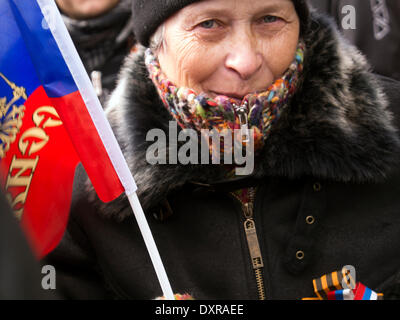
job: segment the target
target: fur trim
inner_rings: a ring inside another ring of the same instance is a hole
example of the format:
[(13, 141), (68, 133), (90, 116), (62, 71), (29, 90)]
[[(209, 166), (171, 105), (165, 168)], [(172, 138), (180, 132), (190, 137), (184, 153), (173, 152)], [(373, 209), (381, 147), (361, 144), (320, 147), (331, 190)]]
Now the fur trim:
[(391, 170), (398, 162), (399, 140), (396, 130), (392, 123), (394, 118), (388, 108), (388, 102), (375, 75), (370, 72), (370, 67), (363, 55), (343, 39), (330, 19), (323, 17), (314, 17), (312, 29), (305, 38), (307, 47), (306, 52), (303, 84), (291, 105), (271, 135), (263, 157), (261, 174), (266, 174), (296, 178), (306, 175), (346, 182), (355, 182), (378, 181), (384, 179)]
[[(388, 109), (388, 103), (376, 77), (371, 73), (368, 64), (363, 56), (343, 39), (332, 22), (327, 18), (313, 13), (312, 24), (309, 30), (303, 37), (306, 43), (305, 63), (302, 82), (292, 102), (272, 131), (261, 156), (256, 162), (255, 176), (259, 178), (267, 176), (282, 176), (292, 178), (309, 176), (346, 182), (355, 182), (378, 181), (385, 178), (397, 164), (400, 144), (396, 130), (392, 124), (392, 116)], [(130, 167), (138, 186), (138, 194), (144, 209), (148, 209), (161, 202), (167, 194), (181, 187), (190, 181), (212, 182), (223, 178), (224, 172), (220, 166), (204, 165), (151, 165), (146, 162), (146, 150), (153, 142), (146, 142), (146, 135), (149, 130), (156, 128), (162, 129), (168, 137), (168, 123), (172, 118), (163, 105), (148, 75), (143, 59), (143, 48), (127, 57), (119, 78), (119, 83), (108, 104), (107, 114)], [(107, 216), (117, 216), (123, 219), (131, 210), (123, 210), (128, 205), (123, 196), (109, 205), (102, 205), (101, 211)]]

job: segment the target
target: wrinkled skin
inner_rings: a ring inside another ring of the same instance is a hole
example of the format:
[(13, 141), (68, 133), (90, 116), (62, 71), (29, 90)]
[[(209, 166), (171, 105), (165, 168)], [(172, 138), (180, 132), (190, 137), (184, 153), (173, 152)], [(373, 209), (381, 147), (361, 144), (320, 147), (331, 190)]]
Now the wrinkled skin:
[(212, 97), (223, 95), (238, 99), (242, 99), (246, 94), (265, 90), (270, 85), (286, 71), (293, 59), (299, 39), (300, 22), (292, 1), (288, 0), (205, 0), (185, 7), (165, 22), (163, 41), (156, 53), (163, 71), (169, 80), (180, 87), (184, 86), (192, 89), (198, 93), (204, 92)]

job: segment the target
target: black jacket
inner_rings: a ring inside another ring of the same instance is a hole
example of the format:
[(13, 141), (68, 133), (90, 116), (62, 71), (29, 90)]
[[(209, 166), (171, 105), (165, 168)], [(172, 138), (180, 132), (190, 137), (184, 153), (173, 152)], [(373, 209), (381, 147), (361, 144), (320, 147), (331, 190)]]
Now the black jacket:
[[(152, 128), (162, 128), (168, 136), (168, 121), (172, 119), (162, 104), (148, 75), (143, 60), (143, 51), (133, 54), (126, 60), (117, 89), (110, 101), (108, 115), (139, 188), (138, 194), (146, 213), (174, 291), (178, 293), (191, 293), (195, 299), (258, 299), (258, 290), (243, 227), (245, 221), (241, 205), (229, 192), (248, 186), (257, 187), (254, 206), (254, 218), (264, 263), (262, 270), (267, 299), (298, 299), (315, 296), (311, 280), (351, 264), (356, 268), (356, 280), (379, 292), (384, 292), (387, 298), (395, 297), (400, 282), (400, 205), (399, 138), (396, 129), (400, 124), (399, 110), (400, 86), (396, 81), (374, 76), (363, 57), (352, 47), (345, 44), (331, 22), (314, 14), (312, 26), (304, 36), (306, 49), (303, 81), (293, 100), (271, 132), (252, 176), (224, 182), (225, 171), (214, 165), (151, 165), (146, 162), (146, 149), (152, 142), (146, 142), (146, 133)], [(63, 241), (47, 259), (57, 268), (57, 284), (68, 298), (115, 298), (152, 299), (162, 294), (138, 228), (127, 201), (123, 196), (109, 204), (102, 204), (91, 189), (82, 170), (77, 175), (69, 227)]]
[[(400, 2), (396, 0), (373, 1), (357, 0), (311, 0), (310, 2), (321, 12), (328, 13), (333, 16), (345, 37), (353, 44), (357, 46), (367, 57), (376, 73), (399, 80), (400, 80), (400, 63), (399, 59), (400, 53), (400, 21), (398, 18), (400, 14)], [(350, 12), (342, 9), (349, 5), (353, 6), (355, 10), (355, 29), (346, 27), (347, 18)], [(341, 26), (344, 21), (345, 29)]]

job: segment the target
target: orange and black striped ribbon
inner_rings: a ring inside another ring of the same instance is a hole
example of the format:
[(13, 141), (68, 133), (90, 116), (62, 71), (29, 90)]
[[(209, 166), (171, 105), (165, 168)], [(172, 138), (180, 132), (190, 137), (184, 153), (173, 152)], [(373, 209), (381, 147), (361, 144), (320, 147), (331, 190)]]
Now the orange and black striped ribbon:
[[(329, 292), (332, 299), (332, 292), (342, 290), (349, 289), (353, 291), (353, 295), (356, 296), (357, 287), (362, 287), (356, 284), (355, 280), (347, 268), (343, 268), (341, 271), (337, 271), (324, 275), (319, 278), (313, 279), (313, 283), (314, 291), (318, 297), (306, 298), (301, 299), (304, 300), (329, 300), (328, 294)], [(376, 296), (378, 300), (383, 300), (383, 294), (377, 292)]]
[(356, 286), (355, 280), (351, 275), (349, 269), (344, 268), (340, 271), (336, 271), (325, 275), (319, 278), (313, 280), (313, 284), (314, 290), (317, 295), (319, 299), (327, 299), (327, 294), (332, 291), (346, 289), (354, 289)]

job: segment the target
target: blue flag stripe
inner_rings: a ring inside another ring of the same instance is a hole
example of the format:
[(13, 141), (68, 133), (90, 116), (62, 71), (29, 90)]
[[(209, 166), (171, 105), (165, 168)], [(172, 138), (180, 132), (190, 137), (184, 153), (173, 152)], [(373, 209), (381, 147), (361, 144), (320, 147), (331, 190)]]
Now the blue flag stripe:
[[(49, 97), (60, 97), (69, 94), (78, 90), (68, 68), (50, 31), (44, 22), (44, 17), (41, 10), (36, 1), (16, 0), (3, 0), (0, 6), (1, 18), (10, 21), (6, 36), (17, 38), (13, 41), (18, 44), (22, 39), (25, 46), (23, 52), (25, 56), (19, 57), (19, 61), (13, 61), (14, 70), (13, 74), (21, 73), (26, 76), (33, 75), (19, 68), (19, 62), (22, 59), (30, 60), (34, 66), (35, 73), (39, 79), (39, 83), (43, 85)], [(6, 48), (9, 50), (1, 51), (3, 55), (14, 55), (14, 48)], [(0, 61), (8, 57), (0, 56)], [(32, 83), (36, 82), (31, 80)]]

